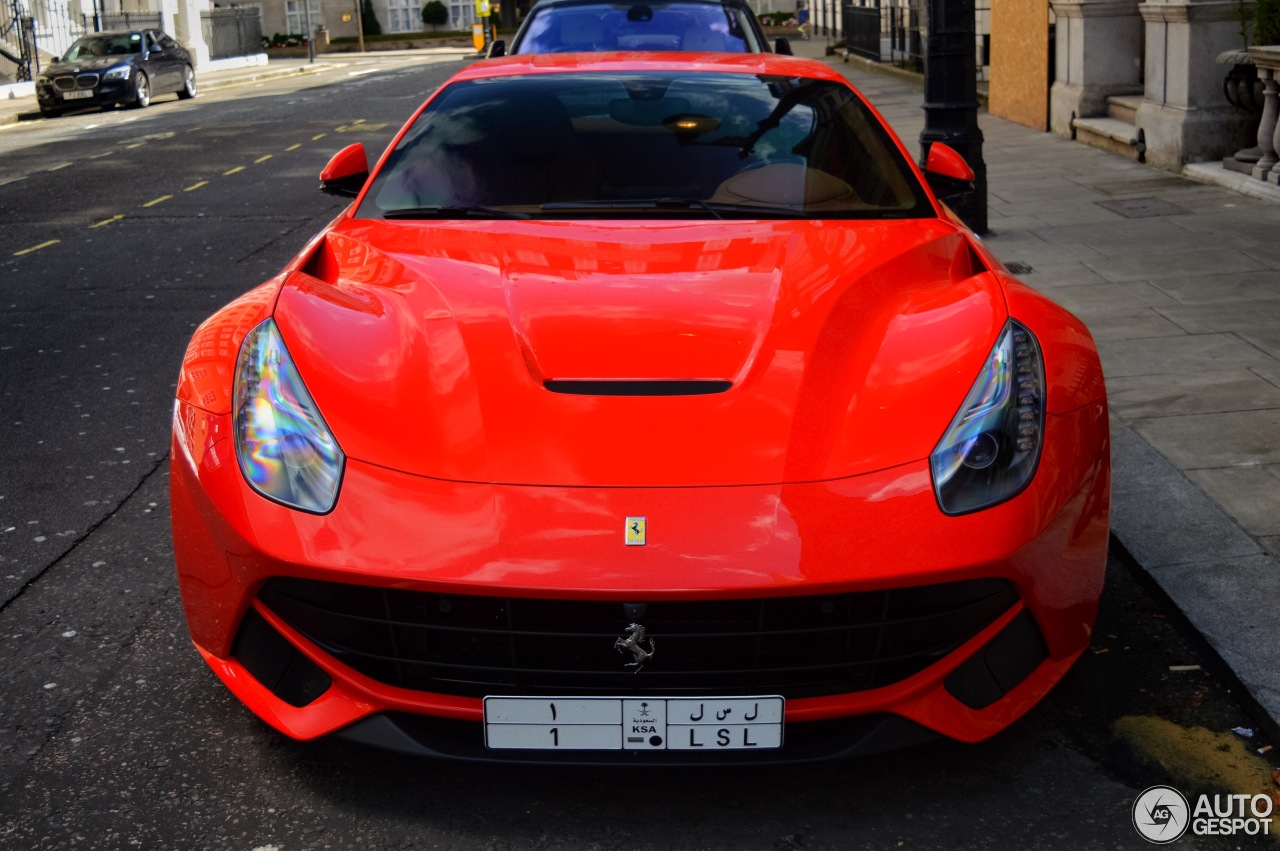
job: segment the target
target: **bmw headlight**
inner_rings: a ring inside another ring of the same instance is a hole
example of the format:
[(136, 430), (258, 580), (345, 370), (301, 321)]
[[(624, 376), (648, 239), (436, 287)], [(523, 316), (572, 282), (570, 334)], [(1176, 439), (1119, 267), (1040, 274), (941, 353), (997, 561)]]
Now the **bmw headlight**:
[(1038, 344), (1029, 330), (1014, 320), (1008, 321), (977, 380), (930, 458), (933, 483), (939, 505), (946, 514), (957, 515), (983, 509), (1009, 499), (1022, 490), (1034, 475), (1043, 442), (1044, 412), (1044, 367)]
[(103, 80), (127, 80), (131, 72), (131, 66), (127, 65), (122, 65), (107, 70), (103, 75)]
[(267, 498), (306, 512), (325, 513), (331, 510), (337, 498), (345, 457), (301, 380), (274, 321), (268, 318), (251, 331), (242, 345), (237, 363), (233, 408), (236, 452), (240, 470), (252, 488)]

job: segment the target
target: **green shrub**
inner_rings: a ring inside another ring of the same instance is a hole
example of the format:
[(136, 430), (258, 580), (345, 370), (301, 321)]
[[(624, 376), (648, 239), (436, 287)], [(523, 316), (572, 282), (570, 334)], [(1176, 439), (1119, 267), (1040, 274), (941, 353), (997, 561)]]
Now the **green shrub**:
[(363, 34), (367, 36), (372, 35), (378, 35), (382, 34), (382, 28), (376, 16), (371, 0), (362, 0), (361, 18)]
[(1257, 0), (1254, 15), (1254, 34), (1258, 44), (1265, 45), (1271, 45), (1280, 44), (1280, 0)]
[(448, 23), (450, 18), (448, 9), (444, 3), (439, 0), (428, 0), (421, 10), (421, 17), (424, 24), (429, 25), (434, 29), (440, 25)]
[(1241, 32), (1246, 47), (1250, 45), (1273, 45), (1280, 44), (1280, 0), (1257, 0), (1252, 7), (1246, 6), (1244, 0), (1236, 0), (1241, 23)]

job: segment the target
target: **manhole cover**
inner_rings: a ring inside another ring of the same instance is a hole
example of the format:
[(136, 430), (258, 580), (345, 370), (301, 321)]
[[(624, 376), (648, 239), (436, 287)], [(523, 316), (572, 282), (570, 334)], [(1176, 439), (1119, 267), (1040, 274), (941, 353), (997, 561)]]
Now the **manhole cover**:
[(1144, 192), (1157, 191), (1165, 189), (1182, 189), (1188, 187), (1188, 181), (1182, 178), (1174, 176), (1155, 176), (1145, 178), (1123, 181), (1119, 180), (1091, 184), (1090, 188), (1101, 193), (1111, 196), (1130, 195), (1140, 195)]
[(1005, 265), (1009, 272), (1015, 275), (1024, 275), (1032, 273), (1034, 271), (1033, 267), (1025, 263), (1015, 261), (1011, 262), (1006, 262)]
[(1187, 214), (1191, 211), (1161, 199), (1148, 197), (1149, 198), (1129, 198), (1095, 202), (1098, 206), (1130, 219), (1171, 216)]

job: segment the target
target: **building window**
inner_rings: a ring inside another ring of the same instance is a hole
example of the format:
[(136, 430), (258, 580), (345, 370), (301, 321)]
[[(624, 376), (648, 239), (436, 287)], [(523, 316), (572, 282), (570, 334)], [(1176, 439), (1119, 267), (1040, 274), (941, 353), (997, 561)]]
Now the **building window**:
[(475, 0), (465, 0), (461, 2), (450, 0), (449, 5), (452, 29), (457, 30), (470, 30), (471, 26), (478, 21), (475, 12)]
[[(286, 0), (286, 22), (289, 34), (298, 34), (309, 35), (307, 28), (306, 12), (303, 5), (303, 0)], [(310, 8), (310, 22), (312, 30), (323, 23), (320, 11), (320, 0), (307, 0)]]
[(387, 0), (387, 8), (389, 20), (388, 32), (417, 32), (422, 30), (421, 14), (417, 4), (417, 0)]

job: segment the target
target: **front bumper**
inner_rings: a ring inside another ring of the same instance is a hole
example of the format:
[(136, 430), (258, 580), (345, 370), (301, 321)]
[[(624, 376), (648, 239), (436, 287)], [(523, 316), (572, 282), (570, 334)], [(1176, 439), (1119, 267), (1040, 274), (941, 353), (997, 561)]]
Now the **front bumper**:
[[(41, 83), (36, 86), (36, 93), (39, 106), (45, 110), (55, 110), (113, 106), (118, 104), (134, 102), (135, 96), (132, 78), (121, 80), (112, 80), (102, 79), (91, 89), (75, 89), (70, 92), (62, 92), (50, 83)], [(90, 91), (90, 97), (81, 97), (67, 98), (66, 94), (76, 94)]]
[[(766, 759), (792, 761), (869, 752), (939, 734), (968, 742), (986, 738), (1013, 722), (1049, 690), (1088, 644), (1105, 568), (1109, 475), (1105, 406), (1100, 404), (1052, 419), (1037, 478), (1019, 497), (989, 510), (950, 518), (938, 511), (925, 462), (832, 482), (719, 488), (546, 488), (457, 483), (414, 477), (349, 459), (338, 505), (328, 516), (303, 514), (266, 501), (245, 486), (235, 461), (228, 419), (179, 402), (175, 414), (172, 503), (179, 581), (193, 639), (215, 672), (254, 712), (285, 733), (301, 740), (334, 733), (394, 749), (467, 759), (559, 759), (484, 750), (480, 698), (464, 689), (427, 690), (358, 663), (326, 633), (261, 596), (272, 578), (287, 577), (320, 586), (337, 583), (406, 594), (650, 604), (874, 594), (961, 582), (997, 581), (1013, 590), (1006, 604), (944, 649), (895, 678), (871, 678), (853, 690), (788, 698), (786, 746)], [(262, 641), (238, 638), (251, 622), (268, 628), (283, 649), (265, 663), (246, 648)], [(624, 547), (623, 519), (647, 517), (647, 545)], [(715, 682), (706, 694), (773, 694), (757, 679), (746, 690)], [(635, 761), (635, 755), (564, 756), (567, 761)], [(642, 695), (646, 672), (631, 677)]]

